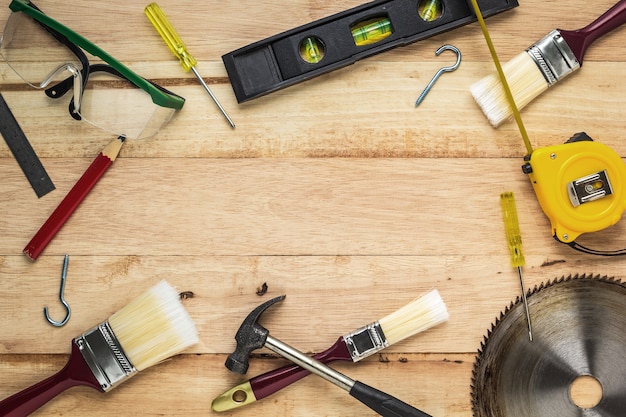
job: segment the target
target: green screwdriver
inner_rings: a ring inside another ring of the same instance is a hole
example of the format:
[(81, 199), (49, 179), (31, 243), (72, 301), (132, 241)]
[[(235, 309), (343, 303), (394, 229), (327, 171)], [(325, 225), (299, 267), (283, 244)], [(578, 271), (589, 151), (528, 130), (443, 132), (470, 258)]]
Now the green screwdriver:
[(525, 309), (528, 326), (528, 335), (531, 342), (533, 339), (531, 322), (522, 272), (522, 268), (525, 264), (525, 259), (522, 252), (522, 243), (514, 195), (512, 192), (505, 192), (500, 195), (502, 210), (505, 226), (507, 241), (511, 254), (511, 262), (513, 267), (517, 269), (519, 276), (522, 292), (522, 298)]
[(185, 71), (191, 70), (215, 103), (232, 128), (235, 128), (235, 125), (215, 96), (198, 72), (195, 67), (197, 63), (196, 59), (188, 52), (184, 43), (170, 23), (162, 10), (157, 3), (150, 3), (144, 10), (146, 15), (157, 31), (163, 39), (173, 54), (179, 59), (182, 66)]

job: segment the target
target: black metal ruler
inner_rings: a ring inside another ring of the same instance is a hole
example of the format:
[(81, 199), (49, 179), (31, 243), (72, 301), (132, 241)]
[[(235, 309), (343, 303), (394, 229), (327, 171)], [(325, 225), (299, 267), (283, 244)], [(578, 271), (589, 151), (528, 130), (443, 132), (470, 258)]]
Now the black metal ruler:
[(0, 133), (4, 138), (8, 146), (38, 197), (42, 197), (56, 188), (41, 162), (1, 94), (0, 95)]

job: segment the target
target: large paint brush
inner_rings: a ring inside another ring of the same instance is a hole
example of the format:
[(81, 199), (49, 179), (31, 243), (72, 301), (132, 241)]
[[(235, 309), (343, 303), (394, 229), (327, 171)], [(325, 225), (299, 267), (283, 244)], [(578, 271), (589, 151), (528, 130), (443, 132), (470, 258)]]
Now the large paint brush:
[(166, 282), (164, 280), (132, 301), (125, 307), (114, 314), (107, 320), (73, 340), (70, 359), (64, 368), (56, 374), (0, 402), (0, 417), (23, 417), (30, 414), (67, 389), (75, 386), (84, 385), (102, 392), (107, 392), (137, 373), (178, 353), (198, 342), (198, 334), (195, 325), (182, 304), (177, 291)]
[[(584, 57), (588, 47), (597, 39), (626, 23), (626, 0), (621, 0), (593, 22), (581, 29), (571, 31), (558, 29), (551, 31), (548, 35), (514, 58), (503, 66), (504, 72), (517, 106), (520, 110), (551, 86), (577, 70), (582, 66)], [(493, 126), (497, 127), (512, 117), (512, 111), (503, 88), (498, 74), (494, 73), (482, 79), (471, 86), (471, 93)]]
[[(448, 320), (449, 316), (446, 307), (437, 290), (432, 290), (391, 314), (377, 321), (350, 333), (339, 337), (333, 346), (322, 352), (313, 356), (322, 363), (328, 363), (339, 360), (356, 362), (373, 354), (387, 347)], [(267, 372), (236, 386), (217, 397), (212, 404), (212, 409), (219, 412), (229, 410), (249, 404), (266, 397), (299, 380), (308, 375), (308, 371), (296, 365), (290, 365)]]

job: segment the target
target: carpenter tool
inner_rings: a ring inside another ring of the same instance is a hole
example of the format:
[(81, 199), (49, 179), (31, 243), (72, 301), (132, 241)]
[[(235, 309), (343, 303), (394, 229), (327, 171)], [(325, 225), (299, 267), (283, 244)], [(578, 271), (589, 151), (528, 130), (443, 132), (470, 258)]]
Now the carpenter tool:
[[(519, 298), (506, 307), (486, 333), (475, 360), (471, 386), (472, 416), (477, 417), (596, 417), (623, 416), (626, 409), (626, 391), (623, 386), (626, 370), (626, 356), (624, 352), (626, 341), (626, 285), (618, 279), (597, 275), (575, 275), (555, 279), (534, 288), (527, 297), (533, 310), (535, 342), (528, 343), (525, 334), (524, 307)], [(581, 383), (587, 381), (584, 396), (574, 388)]]
[[(577, 30), (568, 30), (556, 29), (503, 66), (504, 73), (508, 78), (516, 105), (520, 110), (546, 90), (569, 75), (581, 68), (586, 50), (596, 40), (626, 23), (626, 0), (620, 0), (600, 17), (585, 27)], [(512, 117), (513, 113), (505, 92), (499, 80), (498, 74), (492, 74), (471, 85), (472, 95), (483, 111), (492, 125), (496, 127)]]
[(65, 317), (61, 321), (57, 321), (52, 319), (49, 314), (49, 310), (47, 306), (44, 307), (44, 315), (47, 321), (52, 325), (56, 327), (61, 327), (66, 324), (69, 320), (71, 315), (71, 309), (69, 304), (66, 300), (64, 295), (69, 257), (67, 253), (64, 258), (61, 277), (61, 282), (59, 292), (59, 300), (64, 307), (66, 312)]
[(514, 196), (513, 192), (505, 192), (500, 195), (503, 216), (507, 241), (510, 250), (512, 266), (517, 269), (521, 287), (522, 297), (527, 319), (529, 340), (533, 341), (531, 322), (522, 272), (522, 268), (525, 264), (525, 259), (522, 250), (522, 242)]
[[(316, 354), (314, 358), (325, 364), (338, 360), (357, 362), (407, 338), (435, 326), (448, 320), (449, 316), (446, 306), (437, 290), (431, 290), (394, 312), (368, 325), (347, 334), (339, 337), (333, 345), (323, 352)], [(254, 377), (248, 381), (234, 387), (215, 398), (212, 404), (212, 409), (219, 412), (226, 411), (249, 404), (262, 399), (309, 375), (309, 371), (296, 365), (288, 365)]]
[(120, 136), (112, 141), (101, 151), (81, 177), (76, 183), (22, 251), (32, 260), (36, 260), (49, 243), (92, 189), (102, 177), (117, 157), (126, 138), (124, 136)]
[(210, 96), (232, 128), (235, 128), (235, 124), (228, 115), (216, 97), (207, 85), (196, 69), (197, 61), (188, 51), (186, 46), (178, 34), (175, 30), (158, 4), (153, 2), (144, 9), (146, 15), (150, 21), (167, 45), (172, 53), (179, 59), (182, 66), (185, 71), (191, 70), (206, 91)]
[[(374, 0), (242, 47), (221, 56), (238, 103), (247, 101), (352, 64), (357, 61), (394, 48), (412, 43), (468, 24), (476, 20), (466, 1), (419, 0)], [(518, 0), (481, 0), (486, 17), (518, 7)]]
[(584, 131), (575, 134), (563, 144), (538, 148), (525, 158), (522, 170), (529, 178), (541, 207), (550, 221), (553, 237), (558, 241), (583, 252), (599, 255), (626, 255), (626, 249), (616, 250), (600, 250), (588, 248), (578, 243), (577, 239), (581, 234), (602, 230), (617, 223), (621, 218), (626, 207), (626, 166), (619, 154), (609, 147), (593, 140)]
[(415, 107), (419, 106), (426, 96), (431, 89), (434, 84), (439, 78), (443, 73), (455, 71), (459, 67), (461, 62), (462, 56), (461, 52), (455, 47), (451, 45), (443, 45), (435, 52), (438, 57), (443, 51), (449, 50), (455, 53), (457, 58), (455, 63), (453, 65), (440, 68), (436, 73), (415, 102)]
[(56, 374), (0, 402), (0, 417), (23, 417), (32, 413), (67, 389), (76, 386), (87, 386), (102, 392), (108, 392), (140, 371), (165, 360), (198, 342), (198, 334), (194, 323), (182, 304), (177, 291), (167, 281), (162, 281), (136, 298), (105, 321), (73, 340), (70, 359), (64, 368)]
[(1, 94), (0, 95), (0, 133), (4, 138), (13, 155), (36, 194), (40, 198), (56, 188), (37, 155)]
[(342, 374), (269, 335), (269, 331), (258, 323), (261, 314), (269, 307), (285, 298), (284, 295), (267, 301), (256, 308), (248, 315), (240, 327), (235, 337), (237, 344), (236, 350), (228, 356), (225, 365), (231, 371), (243, 374), (247, 371), (251, 352), (264, 346), (285, 358), (347, 391), (352, 396), (384, 417), (430, 417), (429, 415), (392, 396), (346, 376)]

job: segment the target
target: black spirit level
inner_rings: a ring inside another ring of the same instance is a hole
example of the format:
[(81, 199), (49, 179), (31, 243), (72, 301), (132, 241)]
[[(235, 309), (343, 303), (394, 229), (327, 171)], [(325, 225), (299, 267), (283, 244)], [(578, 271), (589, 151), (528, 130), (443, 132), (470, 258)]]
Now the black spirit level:
[[(357, 61), (393, 48), (415, 42), (476, 21), (471, 4), (466, 0), (376, 0), (273, 36), (225, 54), (222, 58), (237, 99), (241, 103), (351, 64)], [(517, 0), (480, 0), (479, 3), (484, 16), (491, 16), (518, 6)]]

